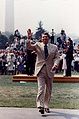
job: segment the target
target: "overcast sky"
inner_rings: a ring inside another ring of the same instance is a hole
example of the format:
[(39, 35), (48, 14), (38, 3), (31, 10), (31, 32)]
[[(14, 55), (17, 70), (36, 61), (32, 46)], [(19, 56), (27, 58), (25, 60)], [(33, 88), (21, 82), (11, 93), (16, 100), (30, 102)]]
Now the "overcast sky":
[[(21, 33), (25, 34), (27, 29), (30, 28), (31, 28), (33, 32), (35, 32), (37, 25), (38, 27), (38, 22), (41, 20), (43, 23), (43, 27), (50, 32), (52, 28), (56, 30), (55, 31), (56, 33), (60, 32), (60, 31), (62, 28), (65, 29), (65, 30), (67, 34), (71, 34), (79, 36), (79, 0), (14, 0), (14, 7), (15, 11), (14, 9), (15, 16), (14, 14), (15, 18), (15, 29), (18, 28)], [(5, 13), (4, 15), (5, 11), (5, 1), (7, 0), (0, 0), (0, 29), (4, 30), (4, 19)]]

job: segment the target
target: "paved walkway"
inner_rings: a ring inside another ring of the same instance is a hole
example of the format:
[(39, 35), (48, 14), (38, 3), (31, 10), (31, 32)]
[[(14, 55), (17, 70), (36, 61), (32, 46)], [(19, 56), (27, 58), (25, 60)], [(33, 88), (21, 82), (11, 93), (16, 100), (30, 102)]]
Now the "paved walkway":
[(40, 114), (36, 108), (8, 108), (0, 107), (0, 119), (44, 119), (42, 118), (47, 119), (79, 119), (79, 110), (75, 110), (63, 109), (51, 109), (51, 113), (47, 114), (46, 113), (43, 115)]

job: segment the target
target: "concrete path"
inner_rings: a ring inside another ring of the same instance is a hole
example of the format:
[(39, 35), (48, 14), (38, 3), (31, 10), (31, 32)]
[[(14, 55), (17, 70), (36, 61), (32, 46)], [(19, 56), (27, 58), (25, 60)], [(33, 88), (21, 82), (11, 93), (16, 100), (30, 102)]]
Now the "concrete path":
[(65, 109), (50, 109), (51, 111), (52, 112), (48, 114), (46, 113), (43, 115), (40, 114), (36, 108), (8, 108), (0, 107), (0, 119), (44, 119), (42, 118), (47, 119), (79, 119), (79, 110), (75, 110)]

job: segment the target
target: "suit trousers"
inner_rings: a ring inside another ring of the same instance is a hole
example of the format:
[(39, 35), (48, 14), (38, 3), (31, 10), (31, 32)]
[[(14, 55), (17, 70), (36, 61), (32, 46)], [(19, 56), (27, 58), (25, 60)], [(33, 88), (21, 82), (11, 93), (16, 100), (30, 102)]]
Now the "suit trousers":
[(41, 107), (48, 108), (48, 105), (51, 97), (52, 87), (52, 78), (48, 78), (50, 77), (48, 76), (46, 66), (44, 65), (39, 73), (37, 77), (38, 87), (38, 92), (36, 101), (37, 105), (37, 107)]

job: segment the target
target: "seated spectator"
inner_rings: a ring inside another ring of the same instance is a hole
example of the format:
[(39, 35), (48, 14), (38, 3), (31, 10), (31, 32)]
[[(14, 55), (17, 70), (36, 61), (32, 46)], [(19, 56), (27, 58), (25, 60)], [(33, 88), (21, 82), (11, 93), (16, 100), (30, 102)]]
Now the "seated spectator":
[(76, 49), (76, 53), (74, 53), (74, 71), (75, 69), (78, 73), (79, 71), (79, 44), (78, 44)]

